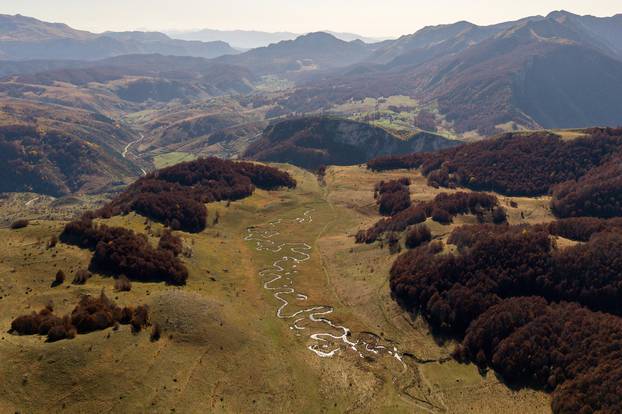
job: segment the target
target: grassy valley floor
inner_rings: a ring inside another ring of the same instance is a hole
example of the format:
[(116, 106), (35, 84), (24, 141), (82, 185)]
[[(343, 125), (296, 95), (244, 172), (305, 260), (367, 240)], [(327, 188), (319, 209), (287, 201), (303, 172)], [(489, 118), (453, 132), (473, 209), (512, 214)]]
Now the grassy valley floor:
[[(415, 172), (372, 173), (360, 167), (329, 168), (324, 186), (309, 172), (283, 165), (300, 183), (296, 190), (257, 193), (244, 201), (208, 205), (210, 224), (218, 214), (219, 222), (200, 234), (181, 234), (193, 257), (183, 259), (190, 272), (187, 286), (181, 288), (149, 283), (134, 283), (130, 293), (113, 292), (113, 279), (96, 274), (86, 285), (49, 287), (58, 268), (69, 274), (88, 266), (90, 252), (62, 244), (48, 250), (46, 243), (52, 235), (61, 232), (63, 221), (37, 221), (22, 230), (0, 229), (0, 379), (0, 412), (46, 413), (53, 412), (258, 413), (289, 412), (314, 413), (370, 412), (403, 413), (550, 413), (548, 395), (530, 390), (510, 390), (491, 373), (482, 377), (475, 366), (458, 364), (451, 359), (452, 341), (439, 345), (422, 320), (404, 313), (389, 296), (388, 269), (395, 258), (377, 245), (355, 245), (353, 234), (377, 220), (372, 187), (378, 180), (407, 175), (413, 179), (412, 194), (419, 199), (431, 198), (439, 191), (425, 186), (425, 179)], [(162, 339), (150, 343), (148, 331), (133, 335), (127, 326), (78, 336), (73, 340), (45, 344), (43, 337), (19, 337), (6, 333), (14, 317), (41, 308), (52, 299), (59, 314), (69, 312), (83, 293), (98, 294), (103, 289), (120, 305), (149, 304), (152, 322), (162, 325)], [(147, 229), (144, 218), (132, 214), (107, 220), (110, 224), (123, 225), (148, 234), (155, 244), (160, 225)], [(520, 207), (509, 215), (514, 220), (520, 219), (519, 210), (528, 212), (532, 221), (544, 220), (546, 200), (516, 199)], [(281, 313), (287, 316), (300, 311), (301, 321), (275, 316), (282, 302), (266, 287), (292, 286), (296, 294), (282, 295), (290, 303)], [(275, 242), (270, 250), (257, 250), (257, 240), (245, 240), (249, 228)], [(286, 256), (291, 258), (280, 263), (282, 280), (266, 285), (275, 269), (273, 264)], [(438, 238), (449, 232), (449, 227), (438, 226), (431, 229)], [(332, 357), (320, 357), (308, 347), (324, 352), (336, 351)], [(319, 307), (321, 315), (306, 310)]]

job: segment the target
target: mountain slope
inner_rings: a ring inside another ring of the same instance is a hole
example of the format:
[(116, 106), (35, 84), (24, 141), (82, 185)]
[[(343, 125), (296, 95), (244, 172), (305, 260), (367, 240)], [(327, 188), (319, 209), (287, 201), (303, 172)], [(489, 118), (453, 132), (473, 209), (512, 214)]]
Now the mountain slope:
[(55, 196), (60, 196), (75, 192), (96, 190), (119, 181), (126, 182), (140, 174), (140, 168), (122, 156), (123, 148), (132, 140), (137, 139), (126, 128), (103, 116), (85, 111), (74, 109), (67, 109), (59, 106), (30, 103), (3, 99), (0, 103), (3, 116), (0, 120), (0, 161), (4, 167), (0, 171), (0, 192), (34, 192)]
[[(127, 55), (91, 62), (71, 62), (71, 67), (63, 67), (56, 60), (49, 65), (54, 69), (33, 73), (27, 73), (8, 77), (0, 84), (19, 93), (19, 87), (31, 89), (35, 84), (53, 88), (59, 82), (86, 88), (93, 92), (102, 93), (102, 87), (90, 85), (92, 83), (104, 84), (116, 95), (122, 99), (131, 102), (145, 102), (149, 100), (160, 102), (166, 102), (176, 99), (190, 99), (228, 94), (242, 94), (252, 92), (255, 76), (247, 69), (194, 57), (182, 57), (139, 54), (141, 55)], [(22, 64), (10, 62), (6, 65), (9, 72), (13, 67), (22, 68)], [(45, 61), (40, 64), (45, 67)]]
[[(202, 29), (193, 31), (167, 31), (166, 33), (171, 37), (175, 39), (188, 40), (197, 40), (205, 42), (223, 41), (237, 48), (244, 49), (252, 49), (267, 46), (284, 41), (293, 40), (300, 36), (300, 34), (289, 32), (269, 32), (246, 30), (224, 30)], [(352, 33), (345, 33), (339, 32), (323, 31), (332, 35), (341, 40), (349, 42), (355, 40), (360, 40), (366, 43), (372, 43), (380, 41), (380, 39), (371, 38)]]
[(463, 132), (476, 129), (483, 133), (492, 133), (497, 125), (512, 122), (532, 128), (540, 127), (557, 128), (584, 127), (592, 125), (613, 125), (622, 122), (622, 62), (615, 60), (606, 54), (579, 31), (550, 19), (523, 23), (482, 42), (453, 57), (435, 61), (417, 69), (423, 82), (423, 91), (428, 98), (438, 101), (440, 109), (456, 126), (456, 131)]
[[(492, 135), (500, 130), (586, 127), (595, 125), (616, 126), (622, 123), (622, 59), (617, 56), (613, 39), (618, 39), (616, 29), (607, 30), (618, 17), (599, 20), (589, 17), (564, 17), (554, 14), (549, 17), (534, 17), (487, 27), (479, 27), (466, 22), (424, 29), (412, 36), (407, 36), (392, 42), (384, 42), (362, 63), (342, 69), (328, 77), (307, 83), (278, 102), (285, 111), (298, 112), (316, 111), (327, 107), (327, 103), (335, 105), (371, 98), (406, 95), (439, 112), (456, 134), (477, 133), (481, 136)], [(599, 30), (586, 31), (586, 20)]]
[(222, 57), (217, 59), (218, 61), (246, 67), (259, 75), (272, 74), (280, 74), (331, 69), (348, 66), (361, 61), (373, 51), (373, 47), (360, 41), (345, 42), (327, 33), (318, 32), (298, 37), (294, 40), (280, 42), (266, 47), (255, 49), (239, 55)]
[(266, 128), (261, 139), (250, 146), (245, 153), (245, 157), (262, 161), (281, 162), (290, 163), (304, 168), (315, 169), (322, 165), (351, 165), (363, 163), (372, 158), (384, 155), (401, 154), (413, 152), (431, 151), (455, 146), (459, 143), (430, 133), (420, 133), (407, 140), (400, 139), (383, 129), (367, 124), (343, 119), (323, 117), (307, 117), (279, 122)]
[(95, 60), (115, 56), (129, 54), (156, 53), (181, 56), (194, 56), (208, 58), (212, 58), (228, 54), (238, 53), (225, 42), (190, 42), (172, 39), (161, 33), (130, 32), (94, 34), (84, 31), (75, 30), (64, 24), (44, 22), (33, 18), (21, 16), (0, 15), (0, 60), (56, 59)]
[(76, 30), (62, 23), (49, 23), (38, 20), (34, 18), (18, 15), (13, 16), (0, 14), (0, 42), (13, 41), (29, 42), (44, 41), (55, 39), (92, 40), (97, 36), (89, 32)]

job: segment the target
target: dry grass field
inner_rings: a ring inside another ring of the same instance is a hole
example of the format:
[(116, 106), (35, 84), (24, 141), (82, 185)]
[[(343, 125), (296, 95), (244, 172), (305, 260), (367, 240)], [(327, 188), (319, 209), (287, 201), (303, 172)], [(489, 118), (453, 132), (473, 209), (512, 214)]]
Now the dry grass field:
[[(97, 274), (81, 287), (69, 284), (75, 271), (88, 266), (91, 252), (62, 244), (47, 249), (47, 240), (62, 229), (63, 220), (36, 220), (21, 230), (0, 229), (0, 378), (0, 412), (139, 413), (242, 413), (302, 412), (307, 413), (377, 412), (396, 413), (550, 413), (548, 395), (530, 390), (510, 390), (491, 373), (482, 376), (475, 366), (457, 364), (449, 356), (454, 346), (450, 339), (441, 343), (431, 335), (424, 321), (403, 312), (390, 297), (387, 272), (395, 257), (377, 245), (355, 245), (353, 234), (377, 220), (372, 188), (377, 181), (406, 175), (412, 178), (411, 194), (418, 200), (428, 200), (441, 191), (425, 186), (425, 179), (416, 172), (371, 173), (362, 167), (331, 167), (327, 172), (325, 185), (321, 186), (313, 174), (288, 166), (279, 166), (291, 172), (300, 183), (294, 191), (260, 192), (240, 202), (208, 204), (209, 224), (219, 213), (219, 221), (200, 234), (179, 233), (193, 256), (183, 259), (189, 270), (188, 285), (181, 287), (134, 282), (130, 292), (113, 292), (113, 279)], [(162, 339), (151, 343), (148, 330), (133, 335), (127, 325), (48, 344), (39, 336), (15, 336), (7, 333), (12, 319), (53, 302), (58, 313), (70, 312), (82, 293), (98, 294), (102, 289), (120, 305), (149, 304), (152, 322), (162, 326)], [(313, 333), (337, 333), (323, 322), (307, 322), (297, 331), (293, 319), (280, 319), (275, 315), (281, 304), (265, 286), (259, 273), (284, 256), (283, 251), (257, 251), (255, 242), (244, 239), (250, 226), (279, 229), (272, 239), (278, 243), (306, 243), (311, 247), (309, 260), (297, 262), (290, 286), (307, 298), (287, 307), (288, 312), (317, 305), (332, 308), (334, 312), (321, 316), (351, 331), (346, 337), (325, 342), (311, 337)], [(516, 199), (519, 208), (509, 209), (511, 221), (549, 221), (548, 199)], [(143, 217), (130, 215), (106, 221), (147, 233), (154, 244), (162, 227), (154, 225), (148, 230)], [(377, 354), (346, 345), (363, 339), (385, 349)], [(331, 357), (321, 358), (308, 348), (316, 343), (338, 351)], [(68, 282), (55, 288), (49, 287), (58, 268), (67, 272)], [(452, 227), (436, 225), (432, 228), (435, 237), (443, 238)], [(292, 221), (308, 212), (312, 220)], [(281, 218), (286, 219), (271, 227), (267, 224)], [(454, 225), (471, 220), (463, 216)], [(397, 356), (386, 351), (397, 348)]]

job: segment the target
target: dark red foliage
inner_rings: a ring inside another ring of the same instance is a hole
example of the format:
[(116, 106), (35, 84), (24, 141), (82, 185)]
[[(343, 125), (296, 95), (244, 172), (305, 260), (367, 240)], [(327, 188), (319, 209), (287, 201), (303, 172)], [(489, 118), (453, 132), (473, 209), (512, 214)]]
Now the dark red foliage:
[(431, 216), (432, 220), (442, 224), (450, 224), (452, 221), (452, 215), (447, 211), (443, 209), (438, 207), (434, 207), (431, 212)]
[(425, 224), (421, 224), (415, 226), (408, 232), (405, 243), (408, 248), (412, 249), (420, 246), (432, 240), (432, 235), (430, 230)]
[(146, 237), (124, 228), (110, 227), (104, 225), (96, 226), (91, 219), (86, 218), (81, 220), (68, 223), (60, 237), (62, 242), (94, 250), (94, 255), (91, 261), (91, 268), (100, 272), (116, 274), (124, 274), (132, 280), (151, 281), (164, 281), (171, 284), (180, 285), (185, 284), (188, 274), (187, 269), (171, 251), (162, 248), (154, 249), (149, 243)]
[(553, 391), (552, 409), (556, 413), (618, 413), (622, 403), (622, 321), (619, 317), (594, 312), (571, 303), (549, 304), (542, 298), (526, 297), (505, 300), (487, 310), (469, 327), (459, 353), (462, 358), (473, 360), (482, 366), (490, 365), (508, 381), (516, 383), (529, 384)]
[(494, 195), (474, 192), (457, 192), (452, 194), (442, 193), (437, 195), (433, 201), (413, 205), (389, 218), (382, 219), (369, 229), (358, 233), (356, 239), (358, 243), (372, 243), (380, 238), (386, 232), (402, 232), (412, 225), (422, 223), (429, 217), (436, 221), (445, 224), (450, 223), (455, 216), (461, 214), (475, 214), (484, 221), (487, 212), (492, 218), (492, 212), (498, 205), (498, 200)]
[(422, 256), (419, 249), (403, 254), (395, 263), (391, 271), (391, 284), (394, 295), (408, 307), (413, 307), (420, 311), (438, 326), (460, 334), (479, 313), (504, 298), (535, 295), (554, 301), (574, 301), (595, 310), (622, 315), (622, 259), (619, 254), (622, 249), (622, 232), (605, 232), (592, 237), (588, 243), (560, 250), (554, 249), (547, 231), (540, 227), (517, 227), (469, 226), (457, 230), (448, 241), (458, 243), (462, 255)]
[(570, 217), (589, 216), (605, 218), (622, 216), (622, 155), (618, 155), (602, 165), (591, 170), (579, 179), (566, 182), (554, 188), (551, 206), (554, 213), (559, 217)]
[(205, 228), (207, 211), (203, 203), (225, 200), (237, 200), (250, 196), (256, 187), (267, 190), (272, 190), (282, 187), (294, 188), (297, 182), (288, 174), (271, 167), (245, 162), (237, 162), (215, 158), (207, 158), (179, 164), (152, 173), (129, 186), (126, 191), (98, 212), (99, 216), (108, 217), (133, 211), (178, 230), (198, 232)]
[(19, 219), (21, 220), (17, 220), (11, 224), (10, 228), (15, 230), (27, 227), (29, 225), (29, 221), (24, 219)]
[(550, 275), (543, 281), (538, 281), (542, 285), (542, 295), (553, 300), (562, 300), (578, 302), (594, 310), (598, 310), (622, 316), (622, 255), (622, 232), (614, 231), (595, 234), (587, 243), (578, 245), (554, 252), (553, 257), (554, 266)]
[(588, 242), (560, 250), (556, 249), (550, 239), (547, 226), (513, 226), (476, 225), (462, 227), (454, 231), (447, 242), (458, 245), (460, 254), (440, 254), (429, 247), (420, 247), (402, 254), (391, 269), (391, 287), (393, 294), (406, 309), (422, 312), (435, 330), (442, 330), (465, 337), (455, 353), (459, 359), (473, 361), (482, 367), (491, 366), (508, 382), (542, 387), (554, 392), (552, 406), (555, 413), (595, 412), (618, 413), (622, 403), (622, 369), (622, 270), (622, 232), (615, 229), (591, 234)]
[(55, 287), (60, 285), (64, 283), (66, 278), (65, 274), (62, 270), (58, 270), (55, 276), (55, 278), (52, 284), (52, 287)]
[(206, 220), (207, 210), (204, 204), (187, 197), (181, 193), (166, 192), (164, 193), (144, 193), (136, 195), (131, 205), (131, 210), (172, 228), (175, 230), (182, 230), (190, 232), (200, 232), (206, 227)]
[(585, 242), (589, 240), (593, 235), (607, 230), (622, 229), (622, 218), (604, 219), (589, 217), (576, 217), (557, 220), (548, 225), (549, 232), (554, 235), (563, 237), (568, 239)]
[(124, 275), (122, 275), (116, 279), (114, 285), (115, 291), (120, 292), (127, 292), (131, 291), (131, 281)]
[(426, 220), (427, 216), (424, 207), (420, 205), (414, 205), (389, 218), (382, 219), (375, 224), (370, 229), (361, 231), (357, 234), (356, 239), (357, 243), (372, 243), (379, 239), (384, 233), (393, 232), (401, 232), (411, 225), (422, 223)]
[(156, 322), (153, 326), (152, 331), (150, 335), (150, 338), (151, 342), (155, 342), (159, 340), (161, 337), (162, 330), (161, 329), (160, 325), (157, 323)]
[(551, 244), (547, 234), (543, 232), (529, 232), (525, 234), (508, 234), (481, 236), (467, 252), (461, 255), (450, 254), (438, 256), (423, 255), (420, 249), (411, 250), (398, 258), (391, 271), (391, 287), (393, 293), (406, 307), (421, 311), (435, 326), (456, 333), (463, 333), (473, 319), (504, 297), (530, 294), (534, 281), (550, 269), (550, 254)]
[(145, 236), (137, 235), (130, 231), (130, 234), (117, 238), (113, 241), (108, 243), (101, 241), (97, 244), (91, 263), (92, 268), (105, 273), (120, 274), (125, 274), (133, 280), (150, 281), (162, 281), (175, 285), (185, 285), (189, 273), (186, 268), (173, 253), (167, 250), (152, 248)]
[(477, 225), (469, 225), (461, 226), (453, 230), (448, 239), (448, 243), (457, 246), (459, 250), (463, 250), (474, 245), (481, 237), (491, 237), (495, 235), (505, 234), (511, 231), (520, 231), (523, 229), (529, 229), (529, 226), (508, 226), (489, 224), (479, 224)]
[(136, 308), (133, 312), (132, 319), (131, 317), (130, 323), (132, 327), (132, 332), (136, 333), (140, 332), (142, 328), (148, 324), (148, 307), (145, 305), (141, 305)]
[(120, 308), (102, 292), (98, 298), (86, 295), (81, 298), (78, 304), (70, 314), (63, 317), (54, 316), (52, 308), (48, 307), (37, 313), (18, 317), (12, 322), (11, 331), (20, 335), (48, 335), (48, 343), (63, 339), (71, 339), (77, 334), (84, 334), (108, 328), (116, 323), (127, 324), (131, 323), (133, 331), (138, 331), (148, 324), (148, 310), (146, 306), (140, 306), (134, 310), (130, 308)]
[(72, 284), (77, 285), (84, 285), (90, 279), (92, 275), (88, 270), (84, 269), (79, 269), (76, 273), (72, 282)]
[(165, 230), (161, 237), (159, 241), (158, 248), (170, 251), (176, 256), (182, 253), (183, 249), (183, 243), (181, 239), (173, 234), (170, 230)]
[[(547, 194), (555, 185), (571, 180), (578, 180), (592, 169), (607, 161), (610, 155), (622, 147), (622, 130), (607, 128), (595, 128), (587, 131), (587, 137), (565, 140), (554, 134), (544, 132), (513, 134), (506, 134), (499, 137), (465, 145), (450, 149), (432, 153), (380, 158), (368, 162), (368, 168), (375, 171), (406, 168), (421, 168), (422, 173), (428, 177), (430, 185), (450, 187), (462, 186), (479, 191), (491, 191), (509, 195), (524, 195), (528, 196)], [(613, 166), (607, 169), (614, 170)]]
[(406, 178), (385, 182), (383, 181), (376, 185), (376, 191), (378, 195), (377, 200), (380, 214), (386, 216), (392, 216), (410, 207), (411, 205), (410, 192), (408, 186), (410, 185), (410, 181)]

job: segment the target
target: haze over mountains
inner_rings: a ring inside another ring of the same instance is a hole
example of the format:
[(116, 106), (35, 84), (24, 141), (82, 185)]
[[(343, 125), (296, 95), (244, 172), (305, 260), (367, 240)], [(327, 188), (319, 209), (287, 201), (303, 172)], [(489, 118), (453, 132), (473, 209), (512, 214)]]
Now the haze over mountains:
[[(204, 39), (179, 39), (161, 32), (142, 31), (93, 33), (18, 15), (0, 17), (0, 362), (0, 413), (112, 412), (247, 413), (301, 412), (410, 413), (622, 414), (622, 33), (622, 15), (600, 18), (559, 11), (486, 26), (463, 22), (427, 27), (397, 39), (378, 41), (344, 33), (203, 32)], [(234, 3), (187, 1), (173, 3), (135, 0), (113, 6), (90, 2), (100, 13), (142, 24), (162, 15), (171, 21), (204, 8), (230, 10)], [(357, 11), (331, 2), (330, 16), (316, 2), (307, 8), (329, 26), (343, 8), (354, 23), (396, 24), (380, 18), (392, 2), (357, 1)], [(253, 7), (282, 20), (289, 10), (270, 2), (242, 1), (249, 9), (228, 17), (262, 19)], [(35, 2), (37, 15), (50, 14), (48, 4)], [(422, 13), (415, 5), (402, 3), (404, 13)], [(65, 2), (64, 17), (82, 12)], [(87, 24), (100, 27), (109, 17), (99, 16)], [(472, 14), (484, 18), (483, 0)], [(242, 41), (258, 46), (241, 50)], [(378, 14), (356, 17), (372, 9)]]
[(161, 33), (129, 32), (96, 34), (85, 31), (75, 30), (64, 24), (58, 23), (48, 23), (32, 18), (19, 15), (14, 16), (0, 15), (0, 60), (56, 59), (92, 60), (127, 54), (140, 53), (159, 53), (169, 55), (194, 56), (210, 58), (229, 53), (237, 53), (234, 49), (224, 42), (203, 42), (175, 40)]
[[(247, 30), (226, 30), (200, 29), (202, 30), (187, 31), (177, 30), (165, 31), (169, 36), (176, 39), (201, 41), (205, 42), (218, 41), (223, 41), (228, 43), (233, 47), (243, 49), (250, 49), (268, 46), (268, 45), (288, 40), (293, 40), (302, 35), (300, 34), (289, 32), (270, 32)], [(360, 40), (366, 43), (373, 43), (385, 40), (387, 38), (373, 38), (351, 33), (334, 32), (326, 30), (322, 32), (331, 34), (339, 39), (346, 41)]]
[[(143, 149), (153, 158), (171, 150), (193, 155), (243, 156), (247, 147), (260, 138), (264, 129), (282, 118), (330, 115), (373, 124), (396, 136), (409, 137), (424, 131), (438, 141), (443, 136), (456, 139), (479, 139), (504, 131), (528, 129), (615, 126), (622, 124), (622, 15), (600, 18), (559, 11), (544, 15), (482, 27), (465, 21), (429, 27), (399, 38), (370, 44), (358, 39), (346, 41), (326, 32), (311, 33), (241, 53), (223, 41), (178, 40), (157, 32), (108, 32), (96, 34), (17, 15), (0, 17), (0, 97), (10, 107), (18, 100), (22, 106), (60, 105), (65, 109), (78, 108), (128, 124), (135, 136), (146, 135)], [(287, 154), (293, 138), (301, 135), (294, 131), (278, 152)], [(345, 154), (327, 154), (324, 159), (344, 159)], [(310, 148), (323, 148), (323, 143), (313, 143)], [(306, 129), (307, 122), (294, 123)], [(29, 124), (26, 116), (19, 122)], [(441, 144), (431, 141), (431, 148)], [(354, 142), (365, 142), (358, 136)]]

